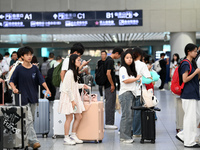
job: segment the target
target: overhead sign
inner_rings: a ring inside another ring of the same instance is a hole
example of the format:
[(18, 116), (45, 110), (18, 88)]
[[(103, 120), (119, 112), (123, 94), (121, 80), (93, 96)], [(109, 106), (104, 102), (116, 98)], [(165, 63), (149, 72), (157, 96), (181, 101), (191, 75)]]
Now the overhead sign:
[(0, 28), (61, 28), (82, 27), (115, 27), (136, 26), (142, 26), (143, 22), (142, 18), (143, 18), (142, 10), (128, 10), (124, 11), (87, 11), (79, 12), (75, 11), (71, 12), (15, 12), (1, 13), (0, 11)]

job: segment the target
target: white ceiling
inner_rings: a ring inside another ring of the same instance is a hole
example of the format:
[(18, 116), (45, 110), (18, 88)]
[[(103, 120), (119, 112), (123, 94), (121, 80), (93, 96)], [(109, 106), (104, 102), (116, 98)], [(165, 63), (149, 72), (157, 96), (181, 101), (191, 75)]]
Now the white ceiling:
[[(146, 40), (144, 41), (162, 40), (169, 40), (170, 38), (170, 33), (168, 32), (156, 32), (154, 33), (128, 33), (104, 34), (50, 34), (32, 35), (20, 34), (4, 35), (0, 35), (0, 42), (3, 43), (33, 43), (37, 42), (41, 43), (50, 42), (67, 42), (65, 43), (74, 42), (117, 42), (136, 41), (141, 41)], [(200, 39), (200, 32), (197, 32), (196, 34), (196, 38), (199, 39)], [(167, 35), (167, 39), (166, 38)]]

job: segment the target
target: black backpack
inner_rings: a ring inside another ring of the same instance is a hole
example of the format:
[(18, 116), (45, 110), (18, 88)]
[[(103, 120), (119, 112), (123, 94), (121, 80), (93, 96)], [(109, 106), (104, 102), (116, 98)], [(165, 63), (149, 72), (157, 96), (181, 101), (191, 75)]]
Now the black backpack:
[(105, 64), (104, 62), (96, 71), (96, 75), (95, 78), (96, 84), (102, 86), (106, 84), (107, 78)]
[(53, 67), (49, 69), (47, 73), (47, 75), (45, 79), (47, 85), (51, 93), (51, 97), (47, 98), (47, 99), (51, 101), (55, 100), (56, 90), (55, 86), (52, 84), (52, 79), (54, 68), (55, 67)]

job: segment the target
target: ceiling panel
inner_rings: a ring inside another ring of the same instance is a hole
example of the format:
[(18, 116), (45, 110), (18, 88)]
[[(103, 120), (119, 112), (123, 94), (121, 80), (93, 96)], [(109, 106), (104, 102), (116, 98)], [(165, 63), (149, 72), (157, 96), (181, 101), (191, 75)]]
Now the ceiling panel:
[[(120, 42), (137, 41), (141, 41), (164, 40), (164, 38), (165, 34), (169, 35), (170, 38), (170, 33), (168, 32), (155, 32), (153, 33), (118, 33), (110, 34), (106, 33), (96, 34), (48, 34), (34, 35), (18, 34), (4, 35), (0, 35), (0, 42), (3, 43), (32, 43), (55, 42)], [(196, 34), (196, 38), (199, 39), (200, 39), (200, 32), (197, 32)]]

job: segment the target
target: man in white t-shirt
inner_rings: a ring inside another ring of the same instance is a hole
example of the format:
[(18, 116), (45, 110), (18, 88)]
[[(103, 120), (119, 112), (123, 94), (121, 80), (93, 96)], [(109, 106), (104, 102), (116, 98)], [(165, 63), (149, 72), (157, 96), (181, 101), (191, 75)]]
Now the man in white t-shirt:
[[(145, 63), (140, 61), (143, 55), (143, 51), (139, 48), (134, 48), (133, 51), (133, 57), (135, 58), (134, 63), (135, 61), (135, 67), (137, 74), (138, 75), (139, 75), (143, 76), (147, 78), (151, 78), (151, 75), (146, 64)], [(138, 136), (142, 135), (141, 134), (141, 111), (139, 110), (135, 111), (134, 111), (133, 128), (133, 135)], [(141, 89), (141, 85), (142, 81), (136, 83), (136, 99), (135, 106), (141, 106), (142, 104), (140, 103)]]
[(6, 52), (3, 58), (6, 62), (6, 65), (10, 66), (10, 62), (11, 60), (9, 52)]
[[(71, 49), (70, 55), (75, 54), (79, 55), (79, 56), (83, 55), (84, 51), (84, 47), (83, 46), (81, 43), (75, 43)], [(69, 67), (69, 56), (67, 56), (64, 60), (62, 66), (60, 75), (61, 77), (61, 83), (60, 88), (62, 85), (62, 83), (64, 79), (65, 74), (67, 71)], [(90, 62), (88, 61), (83, 61), (81, 67), (80, 65), (79, 70), (81, 70), (81, 72), (85, 71), (80, 69), (84, 68), (82, 67), (85, 66)]]
[[(0, 77), (1, 75), (4, 76), (8, 73), (9, 69), (9, 65), (7, 59), (8, 58), (6, 58), (1, 55), (0, 58)], [(8, 54), (9, 54), (9, 53), (8, 52)], [(5, 55), (6, 55), (6, 54), (5, 53)]]
[(57, 56), (56, 58), (56, 62), (54, 64), (54, 68), (58, 66), (62, 61), (62, 57), (61, 56)]
[(52, 53), (49, 53), (49, 57), (48, 61), (50, 61), (50, 68), (52, 68), (56, 62), (56, 60), (54, 60), (54, 53), (50, 52)]

